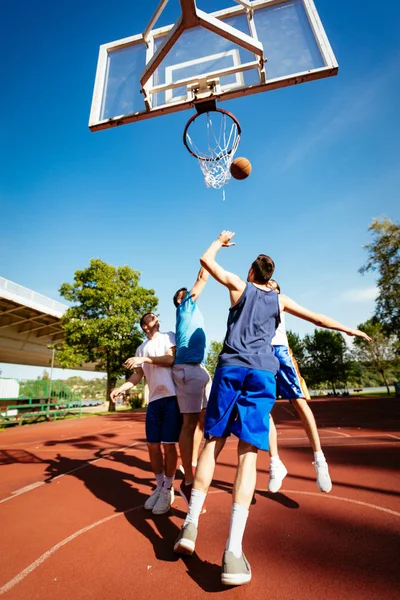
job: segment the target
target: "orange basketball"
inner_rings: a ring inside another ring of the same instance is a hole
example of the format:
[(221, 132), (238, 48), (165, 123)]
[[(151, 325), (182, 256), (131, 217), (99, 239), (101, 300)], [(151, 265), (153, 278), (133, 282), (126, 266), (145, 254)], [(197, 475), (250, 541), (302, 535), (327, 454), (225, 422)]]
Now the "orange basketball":
[(243, 157), (239, 157), (234, 160), (231, 165), (230, 170), (232, 177), (238, 180), (242, 180), (246, 178), (250, 175), (252, 170), (252, 166), (250, 162), (247, 158)]

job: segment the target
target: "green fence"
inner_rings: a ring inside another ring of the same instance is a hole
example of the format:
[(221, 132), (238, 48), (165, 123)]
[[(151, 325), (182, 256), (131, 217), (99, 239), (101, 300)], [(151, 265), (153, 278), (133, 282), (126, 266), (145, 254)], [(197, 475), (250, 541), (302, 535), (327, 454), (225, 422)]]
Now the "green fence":
[(0, 425), (3, 425), (28, 422), (33, 422), (42, 419), (50, 420), (64, 417), (71, 413), (80, 416), (82, 412), (82, 401), (81, 394), (76, 392), (63, 382), (59, 380), (54, 381), (46, 380), (33, 380), (20, 383), (20, 396), (17, 398), (4, 398), (0, 399)]

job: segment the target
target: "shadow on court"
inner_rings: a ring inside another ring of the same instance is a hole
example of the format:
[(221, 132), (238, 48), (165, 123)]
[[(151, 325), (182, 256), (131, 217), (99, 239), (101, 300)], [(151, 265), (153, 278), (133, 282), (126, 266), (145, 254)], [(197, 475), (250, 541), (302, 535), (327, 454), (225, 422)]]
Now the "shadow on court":
[[(163, 561), (175, 561), (180, 558), (173, 553), (173, 545), (179, 531), (178, 527), (171, 521), (169, 514), (156, 516), (149, 511), (144, 510), (143, 505), (153, 487), (153, 475), (148, 472), (149, 464), (135, 457), (130, 457), (129, 465), (146, 472), (145, 477), (139, 477), (131, 473), (120, 471), (112, 466), (104, 467), (90, 463), (83, 466), (81, 461), (68, 458), (58, 454), (54, 460), (50, 460), (46, 472), (46, 483), (50, 483), (56, 477), (62, 474), (82, 481), (88, 491), (97, 498), (113, 507), (115, 512), (124, 513), (125, 519), (148, 541), (153, 545), (156, 558)], [(183, 519), (186, 514), (173, 507), (171, 513)], [(122, 452), (117, 458), (109, 457), (110, 462), (121, 462)], [(148, 492), (144, 493), (138, 490), (143, 486), (148, 487)], [(130, 510), (136, 506), (138, 510)], [(132, 547), (136, 540), (132, 539)]]

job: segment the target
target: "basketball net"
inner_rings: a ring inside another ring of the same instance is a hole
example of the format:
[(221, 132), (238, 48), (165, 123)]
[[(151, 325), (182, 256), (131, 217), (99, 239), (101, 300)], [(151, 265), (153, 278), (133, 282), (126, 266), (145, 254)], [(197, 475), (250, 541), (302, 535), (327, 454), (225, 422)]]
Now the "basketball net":
[[(203, 174), (206, 186), (216, 189), (222, 188), (231, 178), (230, 167), (239, 144), (240, 140), (240, 128), (230, 115), (214, 111), (205, 113), (206, 121), (206, 138), (207, 150), (199, 149), (193, 140), (188, 130), (186, 132), (186, 140), (188, 148), (197, 159)], [(217, 122), (214, 127), (212, 120), (212, 114), (218, 117)]]

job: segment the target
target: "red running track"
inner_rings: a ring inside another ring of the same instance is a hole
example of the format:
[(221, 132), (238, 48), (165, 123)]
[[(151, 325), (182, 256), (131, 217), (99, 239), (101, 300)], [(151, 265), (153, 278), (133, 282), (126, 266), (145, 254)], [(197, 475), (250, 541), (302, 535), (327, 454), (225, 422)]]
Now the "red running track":
[(124, 413), (55, 422), (10, 429), (0, 434), (0, 510), (1, 534), (0, 594), (10, 600), (90, 599), (137, 600), (147, 599), (204, 598), (207, 594), (220, 592), (233, 599), (306, 600), (318, 598), (336, 600), (346, 597), (352, 600), (387, 600), (398, 595), (398, 538), (400, 518), (399, 483), (400, 399), (312, 399), (311, 405), (317, 419), (333, 482), (333, 491), (328, 495), (320, 493), (316, 485), (311, 449), (289, 403), (278, 401), (273, 413), (279, 428), (280, 454), (290, 472), (280, 493), (272, 495), (265, 492), (268, 478), (268, 454), (260, 453), (256, 503), (251, 509), (243, 547), (253, 569), (253, 580), (249, 585), (237, 588), (224, 588), (220, 583), (220, 564), (229, 525), (232, 482), (235, 470), (236, 442), (232, 437), (223, 451), (207, 501), (207, 513), (201, 517), (196, 554), (184, 560), (174, 555), (172, 547), (185, 514), (183, 502), (178, 495), (170, 514), (156, 517), (141, 508), (153, 485), (144, 438), (144, 413)]

